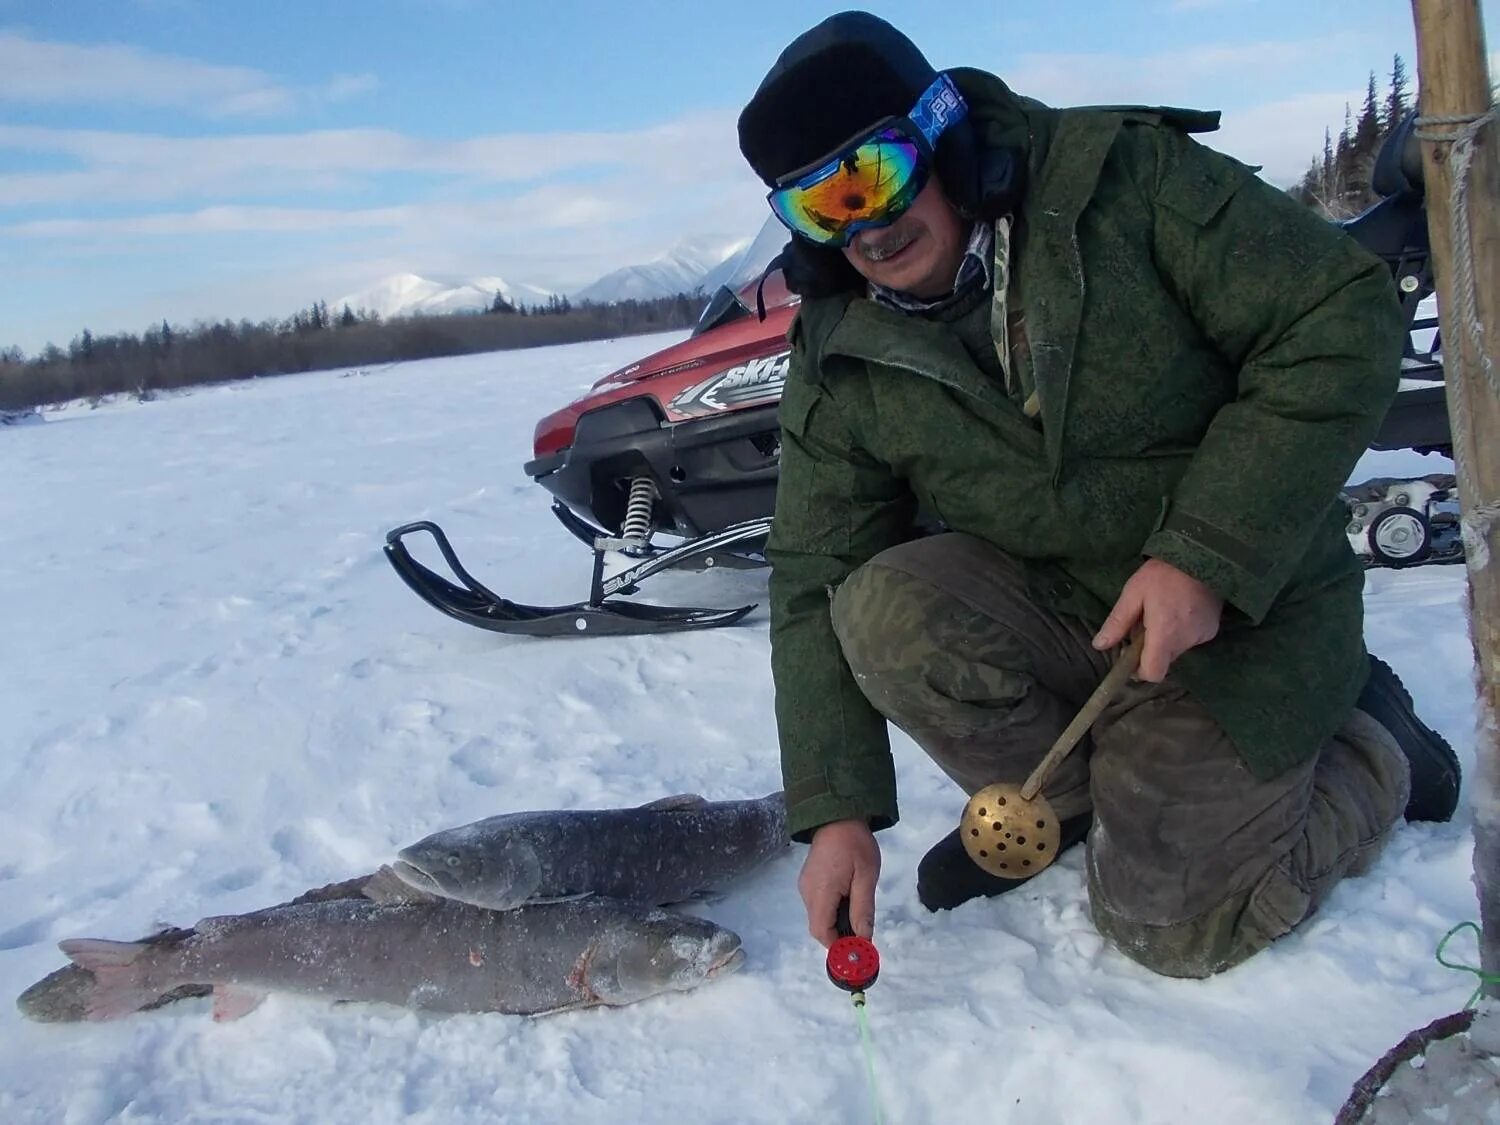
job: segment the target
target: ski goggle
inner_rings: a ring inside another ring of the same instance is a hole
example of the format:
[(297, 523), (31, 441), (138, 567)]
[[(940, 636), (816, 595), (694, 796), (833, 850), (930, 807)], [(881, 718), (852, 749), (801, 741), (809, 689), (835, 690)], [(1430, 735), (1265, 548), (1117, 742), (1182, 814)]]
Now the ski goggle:
[(845, 247), (860, 230), (887, 226), (904, 213), (927, 183), (937, 140), (947, 127), (965, 117), (969, 108), (948, 76), (941, 74), (921, 95), (906, 118), (886, 118), (842, 144), (834, 153), (780, 178), (767, 197), (774, 214), (790, 231), (822, 246)]

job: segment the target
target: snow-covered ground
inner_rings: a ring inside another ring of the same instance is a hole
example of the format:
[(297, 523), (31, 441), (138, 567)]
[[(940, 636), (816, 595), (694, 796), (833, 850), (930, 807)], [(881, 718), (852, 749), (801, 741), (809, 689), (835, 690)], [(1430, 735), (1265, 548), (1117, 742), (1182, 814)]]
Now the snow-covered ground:
[[(11, 996), (64, 961), (53, 943), (67, 936), (137, 937), (157, 923), (252, 909), (369, 869), (429, 831), (512, 809), (617, 805), (694, 789), (712, 798), (762, 794), (778, 786), (764, 606), (738, 628), (672, 637), (540, 642), (490, 635), (439, 616), (402, 586), (380, 555), (385, 529), (417, 517), (441, 521), (480, 580), (528, 602), (575, 601), (587, 588), (587, 553), (551, 519), (546, 495), (521, 474), (534, 421), (608, 371), (670, 341), (653, 337), (285, 378), (49, 414), (46, 424), (0, 430), (0, 993)], [(934, 917), (916, 903), (913, 872), (925, 848), (954, 824), (961, 797), (909, 743), (897, 738), (905, 821), (885, 835), (879, 938), (885, 968), (868, 1007), (888, 1122), (1327, 1123), (1359, 1074), (1408, 1030), (1461, 1006), (1474, 981), (1436, 965), (1432, 948), (1451, 924), (1475, 916), (1469, 812), (1450, 825), (1404, 827), (1372, 874), (1340, 886), (1317, 920), (1242, 968), (1203, 983), (1156, 978), (1104, 945), (1088, 921), (1078, 850), (1016, 893)], [(214, 1026), (202, 1000), (108, 1025), (36, 1025), (0, 1004), (0, 1122), (664, 1122), (859, 1122), (872, 1120), (851, 1004), (824, 979), (821, 951), (805, 935), (792, 852), (704, 911), (741, 934), (750, 959), (736, 977), (630, 1008), (553, 1016), (425, 1018), (400, 1010), (276, 997), (240, 1022)], [(1473, 765), (1471, 682), (1461, 567), (1373, 573), (1368, 586), (1369, 642), (1405, 676), (1423, 712)], [(655, 596), (685, 604), (764, 603), (763, 571), (656, 579)], [(1408, 455), (1373, 459), (1368, 473), (1433, 469)]]

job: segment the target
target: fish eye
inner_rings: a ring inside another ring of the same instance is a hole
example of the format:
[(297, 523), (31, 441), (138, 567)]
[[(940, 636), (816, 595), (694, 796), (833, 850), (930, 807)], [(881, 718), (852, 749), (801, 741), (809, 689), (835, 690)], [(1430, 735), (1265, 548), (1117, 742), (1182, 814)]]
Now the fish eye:
[(456, 853), (451, 853), (447, 856), (445, 861), (448, 867), (453, 868), (459, 867), (461, 862), (459, 855)]

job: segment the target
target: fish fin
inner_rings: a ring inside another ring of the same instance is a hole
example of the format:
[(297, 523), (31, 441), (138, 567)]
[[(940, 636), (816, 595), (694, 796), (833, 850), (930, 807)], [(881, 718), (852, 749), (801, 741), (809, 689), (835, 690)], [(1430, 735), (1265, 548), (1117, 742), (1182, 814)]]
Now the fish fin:
[(590, 891), (552, 896), (527, 898), (521, 905), (535, 905), (552, 904), (578, 901), (592, 897), (596, 892)]
[(147, 942), (125, 942), (103, 939), (64, 939), (58, 943), (59, 949), (76, 964), (92, 971), (108, 968), (126, 967), (134, 963), (146, 946)]
[(266, 993), (242, 986), (223, 984), (215, 984), (213, 988), (213, 1018), (215, 1022), (228, 1022), (239, 1019), (256, 1009), (265, 999)]
[(285, 905), (295, 905), (360, 898), (363, 894), (365, 886), (374, 875), (361, 876), (311, 889), (288, 901)]
[(686, 811), (696, 809), (708, 804), (707, 799), (701, 795), (690, 793), (683, 793), (660, 798), (638, 806), (641, 810), (664, 811)]
[(100, 939), (83, 938), (62, 940), (58, 946), (75, 964), (93, 973), (93, 986), (87, 997), (85, 1014), (89, 1020), (106, 1020), (132, 1014), (156, 998), (159, 993), (146, 987), (144, 980), (144, 967), (139, 960), (140, 954), (150, 946), (145, 942), (123, 942)]
[(364, 897), (380, 905), (397, 905), (415, 903), (428, 903), (437, 901), (437, 897), (414, 887), (402, 880), (390, 865), (383, 865), (365, 881), (362, 890)]

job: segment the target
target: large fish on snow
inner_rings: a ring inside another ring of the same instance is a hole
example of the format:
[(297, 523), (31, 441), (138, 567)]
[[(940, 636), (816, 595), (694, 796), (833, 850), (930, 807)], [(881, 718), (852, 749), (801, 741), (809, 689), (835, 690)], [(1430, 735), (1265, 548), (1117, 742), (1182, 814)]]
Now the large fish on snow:
[(710, 802), (697, 795), (672, 796), (635, 808), (538, 811), (500, 815), (436, 833), (400, 851), (392, 870), (415, 890), (498, 911), (592, 894), (658, 904), (680, 902), (717, 892), (789, 846), (782, 792), (758, 799)]
[(58, 943), (65, 954), (93, 975), (83, 1003), (86, 1019), (103, 1020), (130, 1014), (188, 986), (213, 985), (216, 1019), (234, 1018), (253, 1008), (267, 992), (282, 991), (342, 1001), (376, 1001), (434, 1013), (498, 1012), (536, 1014), (603, 1005), (620, 1007), (665, 992), (689, 990), (739, 967), (744, 957), (739, 936), (708, 921), (639, 904), (594, 897), (497, 913), (447, 901), (382, 905), (359, 897), (275, 907), (249, 914), (209, 918), (172, 940), (125, 942), (74, 938)]
[[(39, 1022), (73, 1022), (87, 1020), (89, 1003), (94, 993), (95, 976), (81, 965), (71, 963), (49, 974), (25, 990), (17, 999), (17, 1007), (26, 1018)], [(312, 889), (278, 906), (291, 906), (310, 902), (365, 898), (385, 904), (434, 900), (397, 880), (387, 866), (374, 873)], [(185, 984), (144, 1000), (138, 1011), (152, 1010), (180, 1000), (212, 995), (212, 984)], [(146, 944), (174, 944), (193, 936), (194, 930), (180, 927), (163, 927), (138, 940)]]

